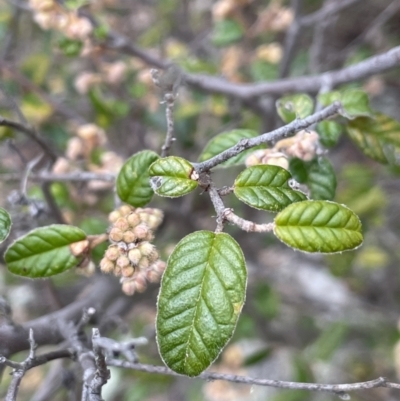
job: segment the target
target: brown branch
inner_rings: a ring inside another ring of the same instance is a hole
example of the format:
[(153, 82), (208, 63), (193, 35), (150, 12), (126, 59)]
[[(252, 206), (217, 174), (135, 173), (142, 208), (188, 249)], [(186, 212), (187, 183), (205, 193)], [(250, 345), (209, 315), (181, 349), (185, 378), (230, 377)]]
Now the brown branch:
[[(60, 174), (54, 174), (50, 172), (46, 171), (35, 173), (31, 173), (29, 176), (29, 180), (40, 182), (88, 182), (94, 180), (112, 182), (114, 181), (116, 177), (115, 174), (109, 173), (97, 173), (82, 171)], [(5, 173), (0, 175), (0, 179), (3, 181), (20, 181), (24, 176), (20, 173)]]
[[(400, 390), (400, 384), (387, 381), (386, 378), (380, 377), (374, 380), (356, 383), (342, 384), (328, 384), (306, 383), (254, 378), (246, 376), (209, 372), (205, 372), (196, 377), (208, 381), (221, 380), (230, 382), (271, 387), (283, 389), (301, 390), (332, 393), (338, 395), (343, 396), (348, 392), (366, 390), (381, 387), (396, 389)], [(133, 370), (156, 374), (170, 375), (171, 376), (186, 377), (165, 367), (149, 365), (117, 360), (110, 360), (107, 365), (111, 366), (131, 369)]]
[(315, 124), (337, 114), (341, 108), (340, 102), (336, 102), (331, 105), (314, 114), (307, 117), (301, 120), (296, 120), (282, 127), (254, 138), (240, 140), (237, 144), (215, 156), (201, 163), (193, 163), (193, 165), (199, 174), (209, 170), (227, 160), (237, 155), (247, 149), (264, 144), (271, 144), (281, 139), (289, 136), (301, 130), (306, 129)]
[(16, 130), (24, 134), (38, 144), (47, 155), (48, 155), (52, 162), (54, 162), (57, 160), (58, 156), (54, 151), (41, 137), (33, 127), (28, 127), (27, 125), (4, 118), (0, 116), (0, 126), (8, 127)]

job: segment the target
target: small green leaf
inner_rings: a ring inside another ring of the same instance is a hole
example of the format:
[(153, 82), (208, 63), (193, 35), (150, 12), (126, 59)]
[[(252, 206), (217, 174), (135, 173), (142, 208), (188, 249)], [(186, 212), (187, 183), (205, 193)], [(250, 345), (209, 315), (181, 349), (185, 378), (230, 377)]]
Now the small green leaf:
[(337, 91), (330, 91), (332, 92), (327, 92), (319, 94), (317, 97), (319, 103), (324, 107), (328, 106), (336, 101), (341, 101), (341, 92)]
[(235, 181), (234, 188), (234, 192), (238, 199), (254, 208), (276, 212), (280, 211), (290, 204), (307, 199), (303, 193), (294, 190), (289, 186), (288, 182), (291, 178), (290, 172), (280, 167), (272, 165), (257, 165), (248, 168), (241, 172)]
[(361, 227), (361, 223), (357, 215), (345, 206), (333, 202), (325, 201), (312, 201), (308, 200), (290, 205), (276, 216), (274, 232), (279, 239), (286, 244), (296, 249), (307, 252), (335, 253), (356, 248), (362, 243), (363, 239)]
[(33, 278), (47, 277), (61, 273), (77, 265), (82, 260), (83, 256), (74, 256), (70, 246), (75, 243), (86, 240), (86, 235), (83, 231), (76, 227), (65, 225), (51, 225), (33, 230), (26, 235), (16, 240), (7, 250), (4, 257), (8, 268), (12, 273), (23, 276)]
[(350, 89), (343, 92), (341, 99), (342, 104), (344, 112), (343, 115), (346, 117), (351, 119), (362, 116), (366, 116), (368, 117), (373, 115), (373, 112), (369, 104), (369, 98), (367, 93), (361, 90), (357, 89)]
[[(216, 136), (209, 141), (202, 152), (199, 157), (199, 162), (202, 162), (211, 158), (226, 150), (235, 145), (242, 139), (250, 138), (254, 138), (259, 135), (256, 131), (247, 129), (235, 129), (235, 130), (224, 132)], [(254, 147), (244, 151), (232, 158), (219, 165), (222, 167), (228, 167), (243, 164), (249, 154), (253, 153), (253, 151), (262, 147)]]
[(135, 207), (140, 207), (145, 205), (150, 202), (154, 193), (149, 182), (150, 177), (148, 171), (151, 164), (156, 161), (159, 157), (156, 153), (148, 150), (144, 150), (135, 154), (129, 159), (125, 163), (122, 167), (117, 178), (116, 185), (118, 195), (122, 201)]
[(277, 110), (278, 114), (285, 123), (289, 123), (297, 118), (303, 119), (309, 115), (312, 114), (314, 105), (312, 98), (310, 96), (303, 94), (296, 94), (283, 97), (277, 101)]
[(317, 131), (319, 135), (320, 139), (320, 143), (325, 147), (330, 148), (336, 145), (340, 137), (343, 130), (342, 126), (338, 122), (326, 120), (321, 122), (317, 126)]
[(393, 165), (400, 165), (400, 123), (390, 117), (383, 114), (377, 113), (374, 119), (363, 117), (356, 118), (348, 123), (347, 127), (347, 131), (350, 137), (358, 147), (362, 150), (364, 154), (381, 163)]
[(303, 160), (295, 158), (290, 160), (290, 170), (297, 181), (308, 186), (311, 198), (317, 200), (332, 200), (335, 196), (337, 182), (334, 170), (329, 160), (324, 157), (319, 157), (309, 162), (304, 162)]
[(64, 37), (59, 40), (58, 44), (59, 48), (63, 53), (63, 54), (67, 56), (72, 57), (78, 56), (81, 52), (83, 45), (84, 44), (80, 41), (71, 39)]
[(198, 182), (191, 177), (194, 170), (193, 166), (185, 159), (173, 156), (163, 158), (158, 160), (151, 165), (149, 169), (149, 174), (151, 178), (151, 184), (154, 190), (158, 195), (168, 197), (179, 197), (187, 194), (197, 188)]
[(241, 248), (231, 236), (225, 233), (215, 233), (207, 231), (198, 231), (187, 236), (180, 241), (169, 258), (166, 270), (163, 276), (158, 302), (158, 310), (156, 324), (158, 345), (161, 357), (167, 366), (176, 372), (190, 376), (197, 376), (212, 363), (232, 336), (245, 299), (247, 276), (245, 261)]
[(0, 243), (4, 241), (8, 236), (10, 232), (12, 223), (11, 224), (11, 220), (10, 216), (7, 211), (2, 208), (0, 208)]
[(227, 46), (241, 39), (243, 35), (243, 29), (239, 23), (234, 20), (224, 19), (216, 22), (214, 28), (211, 38), (212, 43), (216, 46), (221, 47)]

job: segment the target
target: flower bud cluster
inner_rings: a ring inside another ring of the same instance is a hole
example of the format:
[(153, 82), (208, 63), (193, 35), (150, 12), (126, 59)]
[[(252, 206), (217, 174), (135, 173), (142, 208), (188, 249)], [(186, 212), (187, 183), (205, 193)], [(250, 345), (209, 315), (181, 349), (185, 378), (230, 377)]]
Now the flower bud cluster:
[(161, 261), (158, 253), (155, 247), (151, 242), (153, 238), (153, 231), (161, 224), (163, 217), (162, 211), (158, 209), (146, 208), (135, 208), (125, 205), (109, 214), (109, 221), (113, 224), (109, 233), (109, 239), (111, 244), (106, 251), (104, 256), (100, 263), (101, 270), (105, 273), (112, 273), (116, 276), (121, 277), (122, 291), (128, 295), (132, 295), (136, 292), (143, 292), (147, 286), (147, 282), (158, 282), (166, 266), (165, 262)]
[(248, 167), (258, 164), (263, 164), (276, 165), (288, 170), (289, 164), (288, 158), (292, 158), (296, 157), (305, 161), (311, 161), (318, 154), (319, 148), (319, 135), (314, 131), (306, 131), (304, 130), (299, 132), (294, 137), (283, 139), (277, 142), (273, 148), (267, 149), (261, 149), (257, 150), (248, 156), (245, 163), (247, 167)]
[(29, 4), (34, 14), (34, 20), (44, 30), (53, 29), (60, 31), (67, 37), (74, 40), (86, 40), (93, 31), (92, 25), (88, 19), (78, 15), (76, 11), (68, 10), (64, 8), (55, 0), (29, 0)]

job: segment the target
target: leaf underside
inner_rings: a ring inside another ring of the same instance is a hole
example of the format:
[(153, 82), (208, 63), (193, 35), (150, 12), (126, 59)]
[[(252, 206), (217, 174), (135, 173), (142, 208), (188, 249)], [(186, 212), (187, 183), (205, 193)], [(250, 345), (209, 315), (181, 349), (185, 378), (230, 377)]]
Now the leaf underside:
[(51, 225), (33, 230), (13, 243), (7, 250), (5, 254), (5, 259), (8, 269), (13, 273), (19, 275), (33, 278), (46, 277), (61, 273), (75, 266), (80, 262), (82, 258), (78, 258), (73, 255), (69, 247), (73, 243), (81, 241), (86, 238), (86, 234), (78, 228), (66, 225)]
[(307, 199), (303, 193), (291, 189), (288, 182), (291, 177), (290, 173), (286, 170), (280, 167), (271, 165), (256, 165), (246, 169), (235, 179), (234, 191), (235, 195), (242, 201), (252, 207), (263, 210), (277, 212), (283, 209), (293, 203)]
[(11, 218), (7, 211), (2, 208), (0, 208), (0, 243), (4, 241), (8, 236), (11, 228)]
[(307, 252), (335, 253), (356, 248), (362, 243), (363, 239), (361, 227), (361, 223), (357, 215), (345, 206), (333, 202), (323, 201), (305, 201), (290, 205), (276, 216), (274, 232), (277, 237), (286, 244), (296, 249)]
[(158, 301), (157, 328), (157, 338), (160, 354), (166, 365), (176, 372), (190, 376), (197, 376), (209, 366), (217, 357), (233, 333), (244, 302), (247, 278), (247, 273), (243, 254), (239, 246), (234, 239), (225, 233), (215, 233), (207, 231), (199, 231), (191, 234), (181, 240), (169, 258), (167, 268), (163, 277)]

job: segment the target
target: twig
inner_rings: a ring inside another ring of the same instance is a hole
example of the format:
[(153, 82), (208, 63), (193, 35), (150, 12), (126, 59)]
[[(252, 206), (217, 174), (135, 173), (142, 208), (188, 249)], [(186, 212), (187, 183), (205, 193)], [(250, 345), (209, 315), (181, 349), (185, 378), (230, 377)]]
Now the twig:
[(288, 76), (291, 64), (294, 57), (296, 53), (296, 46), (300, 38), (300, 31), (302, 27), (300, 20), (301, 6), (302, 0), (291, 0), (291, 7), (294, 12), (294, 19), (287, 32), (285, 37), (283, 58), (280, 64), (279, 73), (279, 78), (284, 78)]
[(46, 363), (52, 360), (60, 358), (71, 357), (73, 356), (70, 350), (61, 350), (45, 354), (37, 357), (36, 352), (37, 345), (34, 338), (33, 330), (29, 329), (29, 354), (25, 361), (18, 363), (10, 360), (3, 356), (0, 356), (0, 365), (5, 365), (11, 367), (13, 370), (12, 375), (13, 377), (6, 394), (5, 401), (16, 401), (19, 387), (23, 377), (28, 370), (32, 368)]
[(215, 232), (218, 233), (223, 231), (225, 221), (224, 214), (225, 206), (219, 193), (217, 189), (212, 182), (211, 180), (208, 187), (208, 192), (209, 194), (215, 210), (217, 214), (217, 226)]
[[(345, 384), (326, 384), (306, 383), (254, 378), (246, 376), (208, 372), (204, 372), (196, 378), (208, 381), (217, 380), (221, 380), (230, 382), (247, 384), (271, 387), (283, 389), (301, 390), (332, 393), (337, 395), (344, 396), (348, 392), (371, 389), (381, 387), (396, 389), (400, 389), (400, 384), (387, 381), (385, 377), (380, 377), (374, 380), (364, 382)], [(149, 373), (185, 377), (163, 366), (156, 366), (117, 360), (112, 360), (107, 362), (109, 366), (126, 368)]]
[(237, 144), (206, 161), (199, 163), (195, 163), (193, 164), (196, 170), (199, 174), (210, 169), (235, 156), (247, 149), (264, 144), (270, 144), (289, 136), (301, 130), (305, 129), (338, 113), (341, 107), (340, 102), (336, 102), (331, 105), (314, 114), (309, 116), (302, 120), (295, 120), (287, 125), (270, 132), (251, 139), (242, 139)]
[(21, 123), (10, 120), (0, 116), (0, 126), (5, 126), (14, 129), (23, 133), (28, 137), (37, 143), (47, 155), (48, 155), (52, 162), (56, 161), (58, 156), (48, 144), (41, 138), (33, 127), (29, 127)]
[(175, 96), (171, 93), (164, 95), (166, 106), (166, 110), (167, 132), (165, 141), (161, 149), (161, 157), (165, 157), (168, 156), (169, 150), (173, 141), (175, 141), (174, 134), (173, 107), (174, 109)]
[[(112, 182), (114, 181), (116, 177), (115, 174), (109, 173), (102, 173), (102, 174), (90, 172), (82, 171), (60, 174), (54, 174), (50, 172), (46, 171), (36, 173), (32, 173), (28, 176), (31, 181), (42, 182), (88, 182), (94, 180)], [(19, 173), (2, 173), (0, 177), (2, 181), (19, 181), (23, 176)]]
[[(101, 347), (96, 343), (96, 339), (100, 338), (100, 331), (96, 328), (92, 328), (92, 336), (93, 350), (95, 362), (97, 369), (95, 374), (90, 384), (90, 391), (89, 395), (96, 395), (100, 401), (101, 399), (101, 393), (102, 387), (106, 384), (110, 377), (110, 372), (107, 366), (103, 352)], [(89, 401), (91, 398), (89, 397)], [(92, 399), (95, 400), (95, 398)]]

